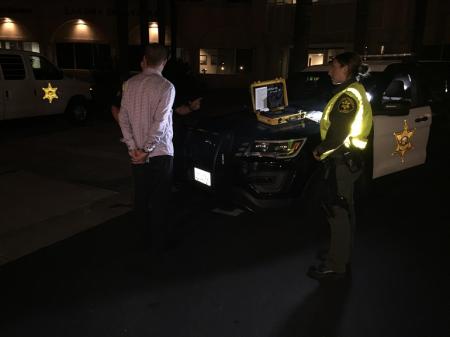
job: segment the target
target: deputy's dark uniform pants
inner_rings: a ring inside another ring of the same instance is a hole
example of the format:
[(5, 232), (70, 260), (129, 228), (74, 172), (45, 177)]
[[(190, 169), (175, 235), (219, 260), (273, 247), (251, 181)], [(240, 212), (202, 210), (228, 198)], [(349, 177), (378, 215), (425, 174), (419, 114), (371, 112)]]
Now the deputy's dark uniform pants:
[(331, 269), (337, 272), (342, 273), (346, 271), (346, 265), (350, 262), (351, 252), (353, 245), (353, 238), (355, 230), (355, 216), (353, 192), (354, 192), (354, 184), (361, 174), (361, 170), (352, 173), (345, 163), (336, 163), (335, 166), (336, 187), (337, 197), (336, 201), (331, 206), (331, 211), (328, 217), (328, 221), (330, 226), (330, 244), (328, 258), (326, 262)]
[(172, 174), (173, 160), (173, 156), (156, 156), (149, 159), (148, 163), (135, 165), (132, 165), (132, 170), (134, 181), (134, 194), (135, 198), (134, 203), (135, 218), (139, 233), (141, 234), (152, 250), (156, 252), (161, 250), (165, 240), (168, 229), (166, 220), (167, 212), (167, 207), (171, 191)]

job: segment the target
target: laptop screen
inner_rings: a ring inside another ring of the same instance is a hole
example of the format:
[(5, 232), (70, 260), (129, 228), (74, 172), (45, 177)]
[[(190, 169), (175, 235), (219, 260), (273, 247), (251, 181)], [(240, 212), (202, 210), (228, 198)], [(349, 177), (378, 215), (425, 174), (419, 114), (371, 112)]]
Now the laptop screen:
[(287, 106), (287, 97), (284, 79), (283, 81), (277, 80), (273, 80), (275, 81), (270, 81), (255, 83), (252, 86), (253, 91), (252, 94), (254, 101), (254, 107), (256, 111), (271, 111), (280, 110)]

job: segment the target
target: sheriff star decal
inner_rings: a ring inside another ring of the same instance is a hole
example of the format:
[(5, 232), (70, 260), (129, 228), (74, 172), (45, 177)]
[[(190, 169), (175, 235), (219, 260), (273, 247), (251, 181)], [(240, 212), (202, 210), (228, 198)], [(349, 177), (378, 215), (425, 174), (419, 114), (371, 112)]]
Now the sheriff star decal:
[(341, 99), (338, 106), (339, 112), (343, 113), (347, 113), (352, 111), (355, 110), (355, 102), (352, 98), (348, 97), (345, 97)]
[(408, 126), (406, 119), (404, 122), (403, 130), (398, 132), (394, 132), (393, 134), (397, 143), (395, 151), (392, 155), (399, 155), (401, 158), (401, 162), (404, 163), (405, 161), (404, 157), (406, 153), (414, 148), (411, 142), (411, 140), (415, 132), (415, 129), (409, 129)]
[(52, 103), (53, 99), (57, 99), (59, 98), (56, 93), (56, 92), (58, 88), (53, 88), (49, 82), (47, 88), (42, 88), (45, 94), (44, 93), (43, 100), (44, 100), (48, 99), (49, 103)]

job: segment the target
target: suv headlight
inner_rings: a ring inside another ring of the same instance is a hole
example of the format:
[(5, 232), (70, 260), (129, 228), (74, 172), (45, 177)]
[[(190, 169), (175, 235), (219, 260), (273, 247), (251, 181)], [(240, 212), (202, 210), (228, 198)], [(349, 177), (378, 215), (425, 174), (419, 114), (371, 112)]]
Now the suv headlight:
[(278, 159), (285, 159), (294, 157), (298, 154), (305, 143), (307, 138), (299, 138), (301, 139), (281, 140), (255, 140), (245, 153), (244, 156), (249, 157), (268, 157)]

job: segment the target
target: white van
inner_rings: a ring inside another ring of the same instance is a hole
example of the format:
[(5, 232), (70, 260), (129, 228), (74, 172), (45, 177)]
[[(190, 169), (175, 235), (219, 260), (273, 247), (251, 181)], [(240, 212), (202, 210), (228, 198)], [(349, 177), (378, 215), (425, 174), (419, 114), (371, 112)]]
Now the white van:
[(58, 114), (66, 113), (74, 122), (82, 122), (86, 120), (88, 111), (87, 105), (91, 98), (89, 83), (64, 77), (63, 72), (43, 56), (37, 53), (15, 50), (0, 50), (0, 120), (7, 120), (28, 117)]

